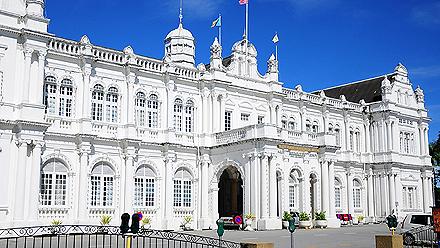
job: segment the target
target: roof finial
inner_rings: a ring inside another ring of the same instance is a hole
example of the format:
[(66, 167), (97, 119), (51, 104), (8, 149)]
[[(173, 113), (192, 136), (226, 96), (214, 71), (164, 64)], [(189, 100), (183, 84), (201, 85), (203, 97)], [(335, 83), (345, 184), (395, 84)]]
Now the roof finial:
[(183, 16), (183, 0), (180, 0), (180, 4), (179, 15), (179, 24), (182, 24)]

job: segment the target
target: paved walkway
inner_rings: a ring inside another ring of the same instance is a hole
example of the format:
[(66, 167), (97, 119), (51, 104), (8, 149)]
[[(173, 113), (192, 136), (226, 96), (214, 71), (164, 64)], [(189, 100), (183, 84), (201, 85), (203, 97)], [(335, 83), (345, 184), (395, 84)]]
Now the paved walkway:
[[(308, 230), (302, 229), (297, 229), (294, 234), (295, 248), (319, 248), (323, 247), (328, 248), (351, 247), (362, 248), (371, 248), (375, 247), (375, 234), (389, 234), (386, 224), (370, 224), (368, 225), (342, 227), (338, 229), (312, 229)], [(223, 239), (240, 242), (253, 241), (263, 241), (274, 242), (276, 248), (290, 248), (290, 233), (286, 230), (264, 231), (246, 231), (226, 230)], [(194, 233), (206, 236), (216, 237), (216, 231), (195, 231)]]

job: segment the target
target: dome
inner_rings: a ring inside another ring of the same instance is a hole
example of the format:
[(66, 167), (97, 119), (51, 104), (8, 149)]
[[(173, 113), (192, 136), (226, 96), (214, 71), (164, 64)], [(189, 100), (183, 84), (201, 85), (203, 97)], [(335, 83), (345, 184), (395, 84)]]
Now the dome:
[[(238, 41), (233, 45), (232, 50), (234, 52), (244, 54), (246, 53), (246, 41), (247, 40), (243, 39), (239, 41)], [(257, 55), (257, 51), (255, 47), (252, 43), (248, 42), (247, 44), (248, 48), (248, 55), (256, 57)]]
[(177, 29), (172, 30), (166, 37), (165, 40), (167, 40), (173, 38), (185, 38), (189, 39), (194, 40), (194, 38), (192, 34), (189, 30), (183, 28), (183, 27), (182, 23), (180, 23)]

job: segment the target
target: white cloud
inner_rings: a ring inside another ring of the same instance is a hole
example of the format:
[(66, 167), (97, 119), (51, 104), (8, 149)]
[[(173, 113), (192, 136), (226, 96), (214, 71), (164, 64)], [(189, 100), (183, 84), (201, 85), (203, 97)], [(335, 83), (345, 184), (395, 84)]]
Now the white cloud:
[(428, 26), (433, 26), (440, 25), (440, 1), (436, 2), (434, 2), (417, 6), (412, 9), (411, 16), (414, 21), (421, 25)]
[(422, 77), (430, 78), (435, 77), (440, 77), (440, 65), (431, 65), (433, 66), (418, 67), (410, 70), (410, 73), (417, 76)]

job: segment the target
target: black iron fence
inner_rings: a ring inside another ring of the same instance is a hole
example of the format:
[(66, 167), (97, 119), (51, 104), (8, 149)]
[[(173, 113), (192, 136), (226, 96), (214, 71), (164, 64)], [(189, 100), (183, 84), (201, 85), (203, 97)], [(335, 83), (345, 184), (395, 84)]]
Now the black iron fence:
[(439, 240), (437, 235), (434, 231), (434, 228), (431, 226), (422, 226), (424, 227), (415, 228), (411, 230), (404, 233), (403, 234), (404, 247), (406, 248), (419, 247), (438, 247), (437, 245)]
[(129, 235), (122, 235), (118, 227), (114, 226), (69, 225), (59, 225), (57, 226), (42, 226), (0, 229), (0, 248), (79, 248), (83, 247), (104, 248), (126, 248), (129, 242), (131, 248), (210, 248), (218, 247), (231, 248), (239, 248), (240, 244), (235, 242), (222, 240), (214, 238), (195, 235), (178, 232), (144, 229), (140, 229), (139, 233), (135, 235), (129, 240)]

